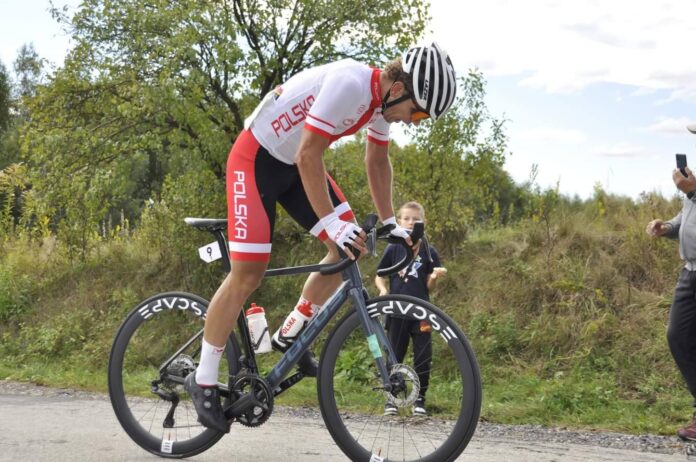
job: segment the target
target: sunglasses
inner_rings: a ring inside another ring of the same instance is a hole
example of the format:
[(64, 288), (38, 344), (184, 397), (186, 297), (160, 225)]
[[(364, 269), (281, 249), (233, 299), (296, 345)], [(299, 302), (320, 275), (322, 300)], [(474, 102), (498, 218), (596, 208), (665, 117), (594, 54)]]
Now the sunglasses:
[(417, 109), (412, 112), (411, 117), (411, 122), (421, 121), (430, 117), (430, 115), (423, 111), (417, 110)]
[(415, 107), (412, 111), (411, 116), (411, 122), (414, 122), (423, 120), (429, 118), (430, 116), (426, 111), (420, 108), (413, 97), (411, 97), (411, 99)]

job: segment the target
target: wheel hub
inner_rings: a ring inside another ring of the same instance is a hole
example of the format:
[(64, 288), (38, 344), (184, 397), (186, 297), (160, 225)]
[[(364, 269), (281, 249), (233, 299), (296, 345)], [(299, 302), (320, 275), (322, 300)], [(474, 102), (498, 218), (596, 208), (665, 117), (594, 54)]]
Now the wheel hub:
[(392, 384), (392, 388), (399, 391), (395, 393), (389, 392), (385, 392), (386, 398), (392, 403), (398, 407), (405, 407), (413, 405), (420, 393), (420, 382), (417, 374), (411, 366), (404, 364), (395, 364), (392, 368), (390, 374), (390, 380)]

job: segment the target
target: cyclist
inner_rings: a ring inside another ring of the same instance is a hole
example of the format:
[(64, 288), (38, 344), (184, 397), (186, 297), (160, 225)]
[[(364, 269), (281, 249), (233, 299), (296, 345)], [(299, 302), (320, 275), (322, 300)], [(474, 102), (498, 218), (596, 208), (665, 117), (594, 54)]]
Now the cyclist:
[[(396, 223), (392, 202), (392, 166), (388, 156), (389, 126), (394, 122), (419, 124), (425, 118), (438, 119), (451, 107), (456, 93), (456, 77), (449, 55), (434, 42), (427, 45), (414, 47), (381, 70), (347, 59), (308, 69), (297, 74), (268, 94), (245, 122), (245, 128), (234, 143), (227, 161), (227, 184), (229, 248), (232, 269), (211, 300), (206, 317), (200, 363), (195, 373), (186, 378), (185, 385), (203, 425), (222, 432), (229, 432), (229, 424), (224, 416), (217, 387), (218, 369), (226, 341), (246, 300), (260, 284), (269, 261), (276, 203), (280, 203), (291, 216), (326, 245), (328, 252), (321, 263), (338, 262), (338, 245), (353, 259), (365, 252), (365, 234), (355, 222), (352, 211), (339, 187), (327, 173), (323, 161), (323, 154), (332, 142), (366, 127), (367, 135), (365, 164), (372, 199), (382, 223), (393, 226), (391, 233), (410, 241), (407, 231)], [(307, 279), (296, 308), (312, 318), (340, 284), (341, 274), (325, 276), (313, 272)], [(316, 360), (308, 353), (297, 364), (306, 375), (316, 376)], [(274, 334), (276, 348), (287, 348), (294, 339)]]

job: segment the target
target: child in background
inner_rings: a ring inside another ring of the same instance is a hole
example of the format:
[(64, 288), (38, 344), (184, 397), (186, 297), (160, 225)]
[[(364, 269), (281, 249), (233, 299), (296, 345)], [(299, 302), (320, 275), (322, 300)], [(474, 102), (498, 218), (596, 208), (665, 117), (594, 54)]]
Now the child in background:
[[(425, 397), (428, 388), (432, 355), (431, 327), (427, 322), (388, 316), (386, 327), (390, 341), (399, 363), (404, 361), (410, 338), (413, 342), (414, 367), (419, 379), (421, 387), (419, 395), (412, 409), (414, 415), (426, 416)], [(409, 295), (428, 301), (430, 291), (434, 289), (438, 279), (446, 274), (446, 269), (441, 266), (437, 251), (430, 245), (430, 251), (433, 261), (429, 262), (425, 248), (419, 244), (418, 253), (411, 265), (397, 274), (389, 275), (389, 288), (386, 278), (375, 276), (375, 284), (379, 291), (379, 295), (394, 294)], [(407, 202), (399, 209), (398, 222), (403, 228), (411, 230), (416, 222), (425, 221), (425, 212), (423, 206), (417, 202)], [(404, 258), (406, 250), (402, 246), (390, 244), (386, 249), (377, 269), (389, 268)], [(391, 402), (386, 402), (384, 415), (397, 415), (397, 407)]]

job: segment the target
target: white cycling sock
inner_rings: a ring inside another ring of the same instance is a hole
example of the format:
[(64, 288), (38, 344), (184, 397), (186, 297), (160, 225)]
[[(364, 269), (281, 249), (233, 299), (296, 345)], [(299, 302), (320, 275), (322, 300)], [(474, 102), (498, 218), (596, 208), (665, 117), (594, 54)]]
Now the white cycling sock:
[(318, 314), (320, 312), (324, 305), (320, 305), (313, 303), (311, 304), (312, 312), (313, 312), (312, 319), (314, 319)]
[(205, 387), (216, 386), (218, 381), (218, 371), (221, 358), (224, 351), (224, 347), (217, 347), (208, 343), (204, 338), (202, 342), (201, 358), (200, 363), (196, 371), (196, 383), (200, 386)]

